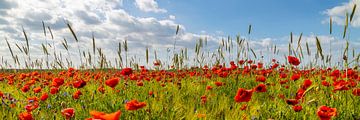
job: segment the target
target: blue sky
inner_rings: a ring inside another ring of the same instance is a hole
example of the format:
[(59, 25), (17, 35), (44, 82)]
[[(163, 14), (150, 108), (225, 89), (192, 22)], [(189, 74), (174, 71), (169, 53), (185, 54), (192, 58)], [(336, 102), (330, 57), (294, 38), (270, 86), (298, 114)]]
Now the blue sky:
[(326, 1), (314, 0), (274, 0), (270, 1), (262, 0), (227, 0), (220, 3), (218, 0), (208, 0), (205, 2), (202, 0), (194, 0), (190, 1), (184, 0), (159, 0), (158, 5), (167, 10), (167, 13), (163, 14), (142, 12), (141, 10), (137, 9), (132, 0), (124, 0), (124, 8), (134, 15), (148, 17), (155, 16), (159, 18), (169, 17), (167, 15), (172, 15), (176, 16), (176, 21), (181, 24), (184, 24), (189, 32), (199, 33), (203, 31), (210, 33), (216, 33), (217, 31), (221, 31), (227, 35), (235, 35), (239, 33), (246, 34), (248, 25), (251, 23), (254, 29), (253, 36), (261, 38), (262, 37), (279, 37), (287, 35), (291, 32), (298, 33), (303, 32), (306, 34), (314, 33), (321, 34), (328, 34), (329, 25), (321, 22), (329, 17), (324, 12), (325, 10), (345, 3), (345, 1), (325, 0)]
[[(53, 29), (54, 37), (54, 46), (47, 45), (49, 49), (56, 48), (56, 52), (66, 54), (70, 58), (79, 57), (77, 49), (77, 44), (66, 26), (65, 22), (70, 23), (78, 36), (81, 45), (79, 46), (80, 50), (86, 52), (91, 50), (92, 46), (89, 41), (92, 39), (92, 33), (94, 33), (97, 43), (97, 48), (101, 48), (106, 54), (108, 59), (113, 62), (117, 57), (118, 43), (128, 40), (130, 50), (129, 55), (134, 56), (138, 56), (136, 61), (143, 64), (144, 52), (147, 47), (152, 51), (159, 51), (164, 52), (173, 47), (175, 38), (177, 40), (176, 51), (186, 48), (193, 50), (197, 40), (201, 38), (208, 38), (209, 42), (209, 52), (215, 51), (221, 40), (229, 35), (233, 37), (239, 34), (244, 38), (248, 38), (247, 33), (249, 23), (254, 28), (248, 42), (250, 46), (257, 53), (262, 53), (267, 52), (266, 48), (277, 45), (280, 50), (280, 57), (287, 53), (287, 49), (290, 31), (294, 33), (294, 39), (298, 38), (300, 33), (303, 32), (303, 40), (302, 45), (308, 42), (311, 50), (316, 50), (315, 37), (318, 36), (324, 46), (333, 46), (333, 54), (336, 60), (341, 60), (341, 53), (346, 42), (341, 38), (343, 30), (344, 18), (345, 13), (351, 11), (354, 4), (360, 4), (360, 0), (347, 0), (343, 1), (335, 0), (221, 0), (132, 0), (89, 0), (85, 1), (63, 0), (0, 0), (0, 38), (7, 38), (12, 46), (25, 44), (22, 32), (22, 27), (26, 30), (30, 39), (31, 48), (30, 52), (33, 58), (39, 60), (45, 58), (40, 45), (52, 40), (49, 36), (44, 36), (41, 21), (44, 21), (45, 25)], [(355, 11), (354, 19), (350, 25), (349, 34), (350, 48), (360, 52), (360, 8)], [(11, 60), (10, 54), (7, 47), (1, 47), (0, 51), (5, 60)], [(329, 35), (329, 18), (332, 17), (334, 22), (333, 35)], [(64, 38), (68, 40), (70, 50), (68, 55), (62, 44)], [(181, 29), (178, 35), (175, 35), (176, 27), (180, 25)], [(327, 55), (331, 55), (328, 48), (323, 48)], [(23, 54), (20, 50), (14, 49), (15, 54)], [(7, 46), (4, 40), (0, 42), (0, 46)], [(166, 54), (159, 54), (159, 57), (167, 58)], [(297, 42), (292, 45), (297, 47)], [(49, 30), (45, 31), (49, 34)]]

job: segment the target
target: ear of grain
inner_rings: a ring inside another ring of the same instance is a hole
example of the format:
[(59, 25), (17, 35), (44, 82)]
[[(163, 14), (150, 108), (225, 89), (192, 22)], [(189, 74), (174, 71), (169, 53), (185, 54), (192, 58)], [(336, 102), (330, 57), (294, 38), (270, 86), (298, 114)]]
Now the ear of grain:
[(42, 48), (44, 52), (44, 54), (49, 55), (48, 51), (44, 44), (42, 44)]
[(25, 38), (26, 43), (27, 51), (29, 51), (29, 41), (28, 37), (24, 28), (22, 26), (23, 34)]
[(353, 17), (355, 14), (356, 9), (357, 5), (355, 4), (354, 4), (351, 15), (350, 16), (350, 22), (352, 22)]
[(50, 33), (52, 39), (53, 41), (54, 37), (51, 29), (49, 25), (48, 28), (48, 29)]
[(22, 54), (23, 52), (23, 51), (19, 45), (15, 43), (16, 47), (19, 49)]
[(128, 51), (128, 47), (127, 40), (125, 40), (123, 46), (124, 44), (124, 49), (126, 53)]
[(252, 27), (251, 23), (248, 28), (248, 34), (251, 34)]
[(42, 21), (42, 23), (44, 35), (46, 38), (46, 29), (44, 21)]
[(296, 51), (301, 47), (301, 41), (303, 33), (301, 33), (298, 40), (297, 44), (298, 44)]
[(93, 53), (95, 56), (95, 51), (96, 47), (95, 44), (96, 46), (95, 41), (94, 33), (92, 33), (92, 41), (93, 45), (92, 43), (93, 47), (92, 45), (93, 49)]
[(345, 18), (346, 16), (345, 23), (343, 34), (343, 40), (346, 36), (348, 25), (348, 14), (347, 12)]
[(180, 26), (178, 24), (176, 30), (176, 35), (178, 35), (180, 28)]
[(349, 47), (349, 43), (346, 39), (346, 45), (343, 53), (343, 57), (346, 61), (347, 59), (347, 54)]
[(330, 21), (329, 23), (330, 31), (329, 31), (331, 35), (332, 33), (332, 17), (330, 15)]
[(288, 49), (289, 55), (292, 55), (291, 48), (291, 43), (288, 44)]
[(7, 39), (8, 38), (5, 38), (7, 45), (12, 56), (12, 59), (13, 57), (15, 64), (16, 62), (16, 61), (11, 47)]
[(318, 37), (316, 37), (316, 42), (317, 50), (323, 60), (324, 58), (321, 45), (320, 43), (320, 39), (319, 41)]
[(291, 45), (293, 42), (293, 34), (294, 33), (290, 32), (290, 39)]
[(308, 42), (306, 42), (307, 53), (309, 57), (311, 54), (309, 47)]
[(146, 48), (146, 63), (150, 62), (149, 61), (149, 50), (150, 49)]
[(80, 42), (79, 41), (75, 33), (70, 24), (71, 23), (67, 23), (67, 25), (74, 38), (76, 41), (76, 42)]
[(68, 48), (67, 40), (64, 38), (64, 41), (62, 43), (63, 47), (68, 51), (69, 51)]
[(256, 60), (257, 58), (256, 54), (252, 48), (250, 49), (255, 58)]
[(276, 52), (277, 46), (275, 44), (274, 49), (274, 55)]

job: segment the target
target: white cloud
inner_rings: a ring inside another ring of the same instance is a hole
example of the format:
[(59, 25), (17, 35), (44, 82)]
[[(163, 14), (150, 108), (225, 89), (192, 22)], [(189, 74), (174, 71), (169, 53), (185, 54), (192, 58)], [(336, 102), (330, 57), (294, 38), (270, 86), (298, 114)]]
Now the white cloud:
[[(324, 13), (325, 14), (328, 16), (331, 16), (333, 20), (333, 22), (339, 25), (344, 25), (345, 23), (345, 16), (347, 12), (350, 15), (353, 9), (354, 5), (355, 4), (360, 5), (360, 1), (358, 0), (349, 0), (349, 1), (338, 6), (336, 6), (332, 8), (325, 10)], [(360, 27), (360, 9), (358, 8), (357, 8), (354, 15), (353, 20), (350, 24), (354, 27)], [(327, 19), (322, 22), (324, 23), (328, 23), (329, 19)]]
[(156, 1), (154, 0), (135, 0), (135, 5), (141, 10), (145, 12), (149, 12), (162, 13), (166, 13), (167, 11), (167, 10), (160, 8), (159, 7)]
[[(24, 39), (21, 28), (22, 25), (27, 32), (30, 39), (30, 53), (33, 60), (44, 60), (45, 57), (41, 48), (41, 44), (48, 42), (51, 46), (55, 45), (57, 54), (62, 54), (64, 63), (66, 58), (72, 59), (75, 65), (79, 65), (78, 45), (64, 22), (69, 21), (76, 33), (79, 39), (79, 48), (83, 51), (92, 53), (92, 45), (91, 38), (93, 32), (96, 39), (96, 48), (102, 48), (109, 61), (114, 64), (114, 60), (117, 56), (118, 43), (126, 39), (128, 40), (129, 52), (129, 56), (137, 56), (136, 63), (145, 64), (144, 56), (146, 47), (149, 47), (151, 52), (158, 51), (158, 57), (164, 58), (168, 57), (166, 53), (167, 49), (172, 49), (175, 41), (177, 50), (184, 48), (189, 48), (189, 56), (195, 53), (191, 50), (195, 47), (195, 42), (201, 38), (207, 38), (208, 45), (205, 50), (213, 52), (218, 48), (219, 42), (222, 38), (228, 38), (223, 31), (216, 31), (215, 33), (201, 32), (199, 34), (188, 32), (185, 26), (180, 24), (180, 30), (178, 35), (174, 35), (178, 24), (171, 15), (167, 18), (161, 19), (154, 17), (147, 17), (135, 16), (123, 9), (122, 4), (122, 0), (92, 0), (86, 1), (58, 0), (40, 0), (12, 1), (8, 0), (0, 4), (0, 39), (5, 37), (8, 38), (15, 54), (19, 55), (20, 59), (24, 60), (23, 54), (17, 48), (14, 44), (25, 45)], [(258, 53), (262, 52), (265, 54), (271, 45), (277, 44), (281, 53), (287, 54), (288, 36), (277, 38), (268, 37), (264, 38), (255, 38), (249, 41), (250, 46)], [(323, 46), (325, 46), (332, 41), (334, 54), (340, 56), (342, 49), (343, 51), (344, 41), (336, 41), (336, 38), (320, 35), (319, 37)], [(316, 50), (314, 35), (304, 35), (302, 42), (303, 49), (305, 52), (305, 40), (309, 43), (312, 51)], [(1, 54), (8, 63), (13, 64), (12, 59), (7, 47), (0, 47)], [(44, 21), (46, 26), (50, 27), (55, 38), (52, 41), (48, 29), (46, 38), (44, 37), (42, 25), (41, 21)], [(63, 47), (62, 42), (64, 38), (69, 42), (69, 55)], [(360, 48), (360, 44), (352, 41), (351, 48)], [(5, 40), (0, 40), (0, 46), (7, 46)], [(51, 54), (54, 53), (54, 47), (48, 47)], [(150, 54), (150, 61), (154, 58), (153, 54)], [(294, 35), (294, 39), (297, 40), (298, 35)], [(329, 50), (324, 47), (324, 52)], [(194, 59), (189, 59), (189, 64)], [(155, 3), (156, 9), (160, 9)], [(51, 55), (50, 60), (55, 59)], [(169, 59), (168, 63), (172, 62)], [(234, 39), (234, 46), (236, 46)], [(23, 67), (23, 60), (21, 62)]]
[(174, 20), (177, 18), (173, 15), (169, 15), (169, 19)]
[[(24, 39), (21, 28), (22, 25), (30, 38), (30, 54), (34, 59), (43, 59), (44, 57), (41, 45), (47, 41), (52, 46), (54, 43), (58, 55), (68, 56), (66, 50), (62, 47), (62, 42), (65, 37), (69, 44), (70, 54), (68, 58), (72, 58), (75, 64), (79, 66), (79, 56), (77, 50), (78, 46), (66, 25), (67, 20), (70, 22), (80, 41), (79, 47), (83, 52), (92, 51), (91, 37), (93, 32), (96, 39), (96, 47), (101, 48), (107, 56), (108, 60), (113, 61), (117, 56), (118, 43), (127, 39), (129, 44), (129, 55), (135, 55), (139, 58), (143, 58), (146, 46), (150, 47), (151, 50), (163, 51), (172, 46), (176, 38), (178, 48), (192, 48), (196, 40), (203, 36), (187, 32), (184, 25), (180, 25), (180, 33), (175, 37), (176, 28), (178, 24), (172, 19), (160, 19), (152, 17), (148, 17), (134, 16), (130, 14), (122, 8), (122, 0), (99, 0), (83, 1), (61, 0), (32, 0), (22, 1), (18, 1), (8, 1), (0, 7), (1, 11), (5, 11), (0, 17), (0, 23), (5, 23), (0, 25), (0, 38), (7, 37), (16, 55), (23, 56), (14, 44), (25, 45)], [(45, 25), (50, 27), (55, 38), (52, 41), (48, 29), (46, 39), (44, 35), (41, 21), (44, 21)], [(6, 60), (11, 61), (10, 53), (7, 47), (2, 47), (0, 51)], [(0, 43), (1, 46), (6, 46), (6, 42), (3, 39)], [(136, 61), (144, 64), (144, 59), (141, 59)], [(48, 47), (50, 53), (53, 53), (53, 48)], [(166, 58), (165, 54), (160, 54), (159, 56)], [(51, 61), (55, 58), (50, 57)], [(64, 62), (66, 57), (63, 58)]]

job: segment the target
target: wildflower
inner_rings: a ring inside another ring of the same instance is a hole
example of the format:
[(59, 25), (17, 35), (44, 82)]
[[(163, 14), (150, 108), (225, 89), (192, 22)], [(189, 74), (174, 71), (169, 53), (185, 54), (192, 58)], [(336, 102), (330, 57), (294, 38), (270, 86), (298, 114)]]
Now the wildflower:
[(251, 90), (246, 90), (242, 88), (239, 88), (236, 95), (234, 99), (235, 99), (236, 102), (247, 102), (251, 100), (252, 95), (253, 91)]
[(53, 87), (50, 89), (50, 93), (53, 94), (57, 94), (59, 92), (59, 88), (57, 87)]
[(82, 95), (81, 91), (77, 90), (73, 95), (73, 99), (79, 99), (80, 97), (80, 95)]
[(121, 72), (122, 75), (124, 76), (128, 76), (133, 73), (133, 70), (130, 68), (123, 68)]
[(113, 113), (107, 114), (102, 112), (94, 111), (90, 111), (90, 116), (91, 114), (92, 118), (85, 119), (88, 120), (119, 120), (119, 119), (121, 115), (121, 111), (119, 111), (121, 110), (117, 111)]
[(44, 101), (48, 98), (48, 94), (47, 93), (43, 93), (41, 97), (40, 98), (41, 101)]
[(311, 86), (312, 82), (312, 81), (308, 79), (306, 80), (305, 80), (302, 86), (303, 89), (306, 89)]
[(288, 56), (288, 62), (293, 65), (298, 66), (300, 63), (299, 59), (293, 56)]
[(256, 77), (256, 81), (263, 82), (267, 81), (266, 80), (266, 77), (265, 77), (261, 75)]
[(31, 113), (27, 112), (23, 112), (19, 114), (19, 120), (34, 120)]
[(22, 92), (26, 93), (24, 92), (26, 92), (30, 89), (29, 85), (25, 85), (21, 88)]
[(112, 88), (116, 88), (115, 87), (119, 82), (119, 78), (112, 78), (105, 81), (105, 83), (106, 85)]
[(301, 75), (299, 74), (294, 74), (291, 76), (291, 80), (295, 81), (299, 79), (300, 79)]
[(302, 110), (302, 106), (298, 105), (294, 105), (296, 106), (292, 106), (293, 110), (296, 112), (298, 112)]
[(139, 102), (136, 100), (132, 100), (128, 102), (127, 101), (125, 108), (127, 110), (136, 110), (142, 108), (146, 106), (146, 103), (144, 102)]
[(290, 105), (295, 105), (299, 103), (300, 102), (296, 99), (290, 99), (286, 100), (286, 103)]
[(58, 87), (64, 84), (64, 79), (60, 78), (54, 78), (52, 82), (52, 86), (57, 87)]
[(215, 83), (216, 86), (223, 86), (225, 84), (223, 82), (217, 81)]
[(40, 90), (43, 88), (39, 87), (37, 87), (33, 89), (34, 93), (38, 93), (42, 91)]
[(75, 112), (74, 108), (66, 108), (62, 110), (61, 111), (62, 115), (65, 116), (66, 119), (68, 120), (73, 117), (74, 117), (75, 113)]
[(264, 84), (260, 84), (253, 89), (257, 92), (266, 92), (267, 90), (266, 89), (266, 85)]
[(360, 88), (357, 88), (353, 90), (352, 93), (352, 94), (356, 96), (360, 96)]
[(337, 111), (336, 108), (331, 108), (326, 106), (322, 106), (318, 108), (317, 113), (317, 114), (320, 119), (321, 120), (329, 120), (332, 118), (330, 117), (336, 116), (337, 113), (335, 112)]
[(83, 80), (78, 80), (80, 81), (75, 81), (73, 84), (74, 87), (77, 88), (81, 88), (85, 86), (86, 84), (87, 83)]

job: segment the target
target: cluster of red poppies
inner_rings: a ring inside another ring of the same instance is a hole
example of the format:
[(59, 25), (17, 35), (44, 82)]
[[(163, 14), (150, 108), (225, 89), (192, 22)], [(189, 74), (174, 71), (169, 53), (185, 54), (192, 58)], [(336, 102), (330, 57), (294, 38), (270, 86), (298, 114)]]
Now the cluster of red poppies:
[[(28, 73), (14, 73), (6, 72), (0, 74), (0, 82), (7, 82), (8, 85), (14, 85), (25, 94), (31, 91), (36, 96), (26, 99), (29, 101), (25, 106), (26, 111), (19, 114), (19, 119), (24, 120), (32, 120), (32, 111), (38, 108), (40, 102), (45, 101), (50, 97), (57, 94), (64, 87), (76, 89), (72, 94), (72, 99), (81, 99), (82, 93), (82, 88), (86, 86), (90, 81), (95, 81), (101, 85), (96, 90), (103, 95), (106, 91), (106, 86), (118, 92), (116, 88), (122, 80), (126, 86), (130, 82), (134, 81), (139, 88), (147, 85), (146, 81), (158, 81), (163, 88), (167, 83), (174, 84), (180, 88), (182, 79), (188, 77), (203, 77), (202, 81), (214, 79), (214, 85), (206, 85), (206, 91), (210, 91), (215, 87), (227, 86), (226, 81), (219, 81), (223, 78), (236, 77), (240, 75), (250, 78), (254, 77), (255, 81), (260, 83), (255, 87), (248, 89), (239, 87), (233, 100), (238, 103), (251, 101), (253, 94), (259, 94), (267, 92), (267, 86), (273, 86), (277, 83), (272, 83), (266, 82), (269, 76), (279, 75), (278, 83), (285, 88), (289, 88), (289, 82), (295, 82), (302, 78), (305, 80), (298, 89), (294, 97), (286, 99), (284, 95), (279, 95), (286, 103), (292, 107), (295, 112), (299, 112), (304, 108), (299, 104), (302, 103), (307, 90), (312, 89), (314, 76), (320, 76), (321, 84), (325, 87), (333, 87), (333, 92), (351, 90), (353, 95), (360, 96), (360, 88), (357, 88), (357, 85), (360, 80), (357, 70), (349, 68), (344, 70), (332, 69), (333, 68), (323, 69), (300, 69), (296, 67), (301, 63), (299, 59), (293, 56), (288, 56), (288, 62), (291, 66), (281, 65), (274, 59), (270, 65), (266, 66), (261, 62), (256, 63), (251, 60), (241, 60), (237, 62), (231, 61), (229, 67), (222, 65), (215, 65), (211, 67), (205, 65), (201, 68), (195, 67), (190, 69), (168, 70), (149, 70), (142, 66), (137, 72), (131, 68), (125, 68), (121, 70), (109, 70), (105, 72), (100, 71), (96, 72), (77, 70), (73, 68), (62, 71), (57, 74), (45, 71), (41, 72), (36, 71)], [(96, 119), (117, 119), (121, 116), (121, 111), (117, 111), (109, 114), (96, 111), (91, 111), (89, 120)], [(336, 115), (336, 108), (332, 108), (325, 106), (320, 106), (317, 113), (320, 119), (327, 119)], [(125, 109), (130, 111), (140, 109), (146, 107), (146, 103), (138, 101), (134, 99), (126, 103)], [(67, 120), (75, 116), (75, 110), (72, 108), (62, 109), (62, 113)], [(203, 95), (200, 98), (202, 104), (206, 104), (209, 96)], [(5, 95), (0, 90), (0, 96), (4, 99), (12, 99), (9, 95)], [(245, 110), (248, 105), (244, 104), (240, 109)], [(155, 91), (149, 91), (149, 96), (153, 96)], [(45, 88), (49, 88), (49, 91), (44, 91)], [(331, 78), (330, 82), (327, 78)]]

